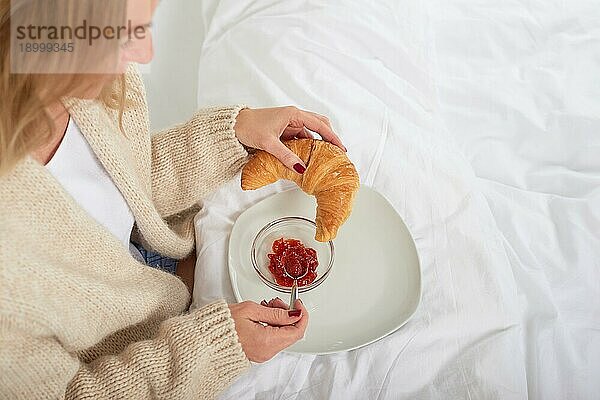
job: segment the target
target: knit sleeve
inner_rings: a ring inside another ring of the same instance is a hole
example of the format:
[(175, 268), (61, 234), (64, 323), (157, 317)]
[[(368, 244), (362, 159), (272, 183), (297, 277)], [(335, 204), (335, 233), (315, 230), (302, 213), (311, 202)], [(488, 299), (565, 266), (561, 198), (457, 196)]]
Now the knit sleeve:
[(163, 217), (179, 213), (191, 207), (204, 196), (231, 179), (242, 168), (247, 156), (247, 152), (237, 139), (233, 128), (238, 114), (245, 106), (237, 106), (205, 109), (197, 112), (193, 118), (186, 123), (154, 134), (151, 139), (152, 161), (152, 189), (155, 205)]
[(2, 359), (0, 363), (0, 398), (21, 399), (37, 398), (96, 399), (114, 398), (139, 399), (156, 398), (177, 400), (184, 399), (212, 398), (250, 365), (242, 350), (226, 302), (220, 301), (188, 314), (170, 319), (163, 323), (154, 339), (132, 343), (121, 354), (101, 357), (89, 364), (81, 363), (61, 346), (56, 338), (46, 337), (31, 338), (21, 332), (3, 332), (0, 341), (2, 348)]

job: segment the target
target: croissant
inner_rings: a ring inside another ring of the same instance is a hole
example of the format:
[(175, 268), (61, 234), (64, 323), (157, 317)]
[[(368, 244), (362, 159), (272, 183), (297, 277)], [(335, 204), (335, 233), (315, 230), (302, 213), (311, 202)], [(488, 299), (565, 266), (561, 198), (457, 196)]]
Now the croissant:
[(291, 151), (298, 155), (307, 167), (303, 175), (287, 169), (277, 158), (264, 151), (257, 151), (242, 170), (241, 185), (243, 190), (254, 190), (282, 179), (286, 179), (295, 182), (305, 193), (316, 196), (317, 205), (315, 222), (317, 226), (315, 240), (322, 242), (327, 242), (335, 238), (339, 228), (347, 219), (351, 213), (354, 197), (360, 185), (358, 174), (354, 166), (343, 151), (336, 146), (321, 140), (307, 139), (296, 139), (283, 142)]

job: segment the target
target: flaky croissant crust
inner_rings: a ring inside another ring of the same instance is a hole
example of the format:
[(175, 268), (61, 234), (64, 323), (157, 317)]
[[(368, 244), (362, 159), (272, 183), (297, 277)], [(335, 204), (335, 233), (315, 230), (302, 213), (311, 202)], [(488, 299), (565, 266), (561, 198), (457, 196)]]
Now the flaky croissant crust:
[(243, 168), (241, 183), (243, 190), (254, 190), (282, 179), (292, 180), (306, 193), (316, 197), (317, 207), (315, 222), (317, 226), (315, 240), (325, 242), (334, 239), (340, 226), (345, 222), (351, 213), (354, 197), (360, 185), (358, 173), (352, 163), (344, 152), (336, 146), (321, 140), (307, 139), (284, 140), (284, 144), (302, 160), (307, 168), (303, 175), (287, 169), (280, 161), (270, 154), (264, 151), (257, 151)]

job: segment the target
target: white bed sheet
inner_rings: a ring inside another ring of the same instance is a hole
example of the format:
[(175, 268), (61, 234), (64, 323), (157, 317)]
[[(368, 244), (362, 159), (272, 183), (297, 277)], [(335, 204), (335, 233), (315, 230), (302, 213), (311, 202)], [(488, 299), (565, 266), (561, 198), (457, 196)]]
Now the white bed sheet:
[(535, 399), (600, 399), (600, 238), (600, 39), (600, 1), (514, 1), (495, 4), (467, 0), (435, 1), (431, 6), (431, 18), (438, 62), (435, 73), (443, 118), (448, 129), (454, 134), (477, 176), (477, 188), (485, 195), (503, 240), (517, 286), (529, 393)]
[[(203, 1), (205, 34), (199, 65), (199, 106), (243, 102), (253, 106), (293, 104), (328, 115), (346, 144), (364, 182), (384, 194), (413, 231), (423, 266), (423, 299), (418, 311), (405, 327), (378, 342), (355, 351), (328, 356), (281, 354), (267, 364), (257, 365), (224, 392), (222, 399), (305, 399), (426, 399), (595, 398), (600, 385), (593, 372), (599, 370), (598, 182), (600, 171), (597, 156), (598, 86), (586, 89), (592, 78), (570, 71), (572, 82), (561, 82), (561, 70), (551, 69), (578, 46), (597, 46), (598, 32), (557, 7), (538, 10), (549, 20), (537, 19), (531, 1), (492, 6), (484, 2), (462, 1), (424, 3), (417, 1), (294, 1)], [(227, 271), (227, 238), (237, 215), (262, 198), (291, 186), (282, 182), (249, 194), (241, 191), (237, 179), (205, 200), (205, 207), (197, 219), (198, 257), (194, 303), (198, 307), (219, 296), (234, 301)], [(529, 58), (531, 70), (513, 69), (522, 56), (520, 45), (526, 38), (537, 44), (573, 26), (558, 49)], [(587, 56), (587, 47), (578, 52), (578, 65), (597, 72), (600, 61)], [(505, 70), (496, 67), (501, 54)], [(555, 115), (556, 104), (565, 105)]]

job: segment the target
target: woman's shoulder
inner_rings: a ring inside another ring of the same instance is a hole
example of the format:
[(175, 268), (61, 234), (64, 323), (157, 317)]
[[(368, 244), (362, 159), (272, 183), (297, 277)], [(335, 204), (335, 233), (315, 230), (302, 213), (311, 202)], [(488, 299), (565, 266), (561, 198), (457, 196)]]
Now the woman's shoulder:
[[(86, 137), (94, 135), (96, 131), (110, 129), (111, 136), (116, 137), (123, 136), (130, 140), (146, 142), (150, 140), (148, 109), (144, 84), (137, 67), (132, 64), (127, 69), (125, 73), (115, 78), (103, 91), (99, 98), (91, 100), (71, 98), (63, 99), (65, 105)], [(136, 149), (140, 146), (132, 146)]]
[(120, 109), (125, 114), (134, 111), (138, 116), (142, 112), (147, 115), (146, 89), (138, 67), (135, 63), (130, 63), (124, 73), (115, 77), (113, 81), (105, 88), (98, 100), (98, 102), (110, 110), (114, 111), (114, 115), (118, 117)]
[(132, 101), (146, 105), (146, 91), (145, 86), (138, 67), (136, 63), (130, 63), (127, 68), (122, 78), (125, 80), (125, 93), (127, 101)]

